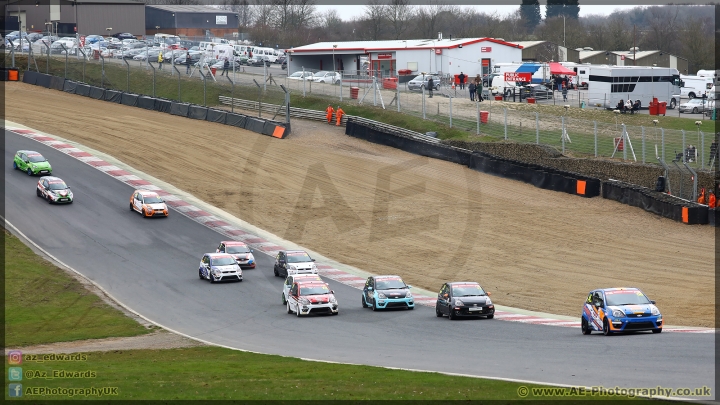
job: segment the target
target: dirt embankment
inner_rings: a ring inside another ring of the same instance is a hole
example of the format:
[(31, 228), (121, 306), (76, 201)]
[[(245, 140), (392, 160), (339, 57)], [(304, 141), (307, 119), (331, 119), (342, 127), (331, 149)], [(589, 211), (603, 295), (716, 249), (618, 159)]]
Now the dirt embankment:
[(601, 198), (586, 199), (539, 189), (533, 186), (476, 172), (459, 165), (421, 157), (345, 136), (339, 127), (293, 120), (293, 134), (284, 141), (221, 125), (108, 103), (17, 83), (7, 83), (5, 89), (7, 119), (87, 145), (172, 184), (262, 228), (340, 261), (376, 273), (401, 274), (408, 283), (436, 291), (445, 280), (477, 280), (492, 292), (497, 304), (576, 316), (588, 291), (597, 287), (638, 286), (659, 303), (668, 324), (714, 326), (714, 229), (706, 226), (687, 226)]

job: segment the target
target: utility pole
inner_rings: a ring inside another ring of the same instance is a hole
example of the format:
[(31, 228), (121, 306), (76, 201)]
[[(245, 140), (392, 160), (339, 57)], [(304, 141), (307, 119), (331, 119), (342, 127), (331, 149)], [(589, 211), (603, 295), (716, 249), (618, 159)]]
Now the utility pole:
[(565, 43), (566, 33), (566, 27), (565, 20), (566, 22), (566, 17), (567, 16), (563, 15), (563, 47), (567, 46), (566, 45)]
[(636, 63), (636, 26), (634, 23), (633, 38), (633, 64), (635, 67)]

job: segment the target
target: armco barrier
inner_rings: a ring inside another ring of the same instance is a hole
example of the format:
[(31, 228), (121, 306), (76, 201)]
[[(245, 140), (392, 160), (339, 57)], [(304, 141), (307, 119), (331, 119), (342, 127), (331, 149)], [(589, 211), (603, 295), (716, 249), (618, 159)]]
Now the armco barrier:
[(94, 86), (90, 86), (90, 92), (89, 97), (98, 100), (105, 100), (105, 89), (98, 87)]
[(78, 95), (88, 97), (90, 94), (90, 86), (84, 83), (78, 83), (76, 89), (75, 94)]
[(147, 96), (139, 96), (138, 99), (137, 103), (137, 107), (142, 108), (148, 110), (154, 110), (155, 108), (155, 99), (151, 97)]
[(226, 122), (227, 112), (223, 110), (220, 110), (209, 108), (207, 112), (206, 120), (210, 122), (220, 123), (222, 124), (226, 124)]
[(23, 74), (23, 80), (22, 78), (23, 83), (25, 83), (35, 85), (36, 83), (37, 76), (38, 72), (29, 71), (25, 71)]
[(622, 182), (610, 180), (602, 183), (602, 197), (632, 206), (641, 208), (649, 212), (680, 222), (688, 224), (707, 224), (709, 221), (708, 207), (694, 202), (685, 200), (644, 187)]
[(160, 98), (155, 98), (155, 100), (154, 107), (155, 111), (166, 113), (170, 113), (172, 102), (171, 100)]
[(226, 113), (226, 125), (234, 126), (237, 127), (241, 128), (245, 128), (246, 124), (247, 116), (243, 115), (244, 114), (230, 113)]
[(265, 135), (272, 136), (277, 138), (282, 139), (286, 136), (287, 132), (287, 128), (286, 128), (285, 124), (270, 120), (266, 120), (264, 124), (263, 131), (262, 133)]
[(122, 93), (121, 100), (121, 104), (128, 106), (137, 106), (138, 94), (128, 93)]
[(122, 96), (123, 92), (115, 90), (107, 89), (105, 89), (105, 94), (104, 98), (106, 102), (107, 101), (120, 104), (122, 101)]
[(258, 133), (262, 134), (263, 132), (265, 120), (250, 117), (246, 117), (245, 128), (245, 129)]
[(172, 102), (170, 109), (170, 114), (178, 116), (187, 117), (190, 104), (188, 103), (182, 103)]
[(44, 74), (38, 73), (37, 72), (36, 81), (35, 85), (41, 86), (46, 88), (50, 88), (52, 76)]
[(63, 91), (68, 93), (75, 94), (76, 88), (78, 83), (70, 80), (65, 80), (63, 88)]
[(65, 79), (57, 76), (52, 76), (51, 81), (50, 88), (61, 91), (63, 90)]
[(190, 105), (188, 109), (188, 113), (187, 117), (189, 118), (201, 120), (206, 120), (207, 116), (208, 108), (206, 107), (195, 105)]

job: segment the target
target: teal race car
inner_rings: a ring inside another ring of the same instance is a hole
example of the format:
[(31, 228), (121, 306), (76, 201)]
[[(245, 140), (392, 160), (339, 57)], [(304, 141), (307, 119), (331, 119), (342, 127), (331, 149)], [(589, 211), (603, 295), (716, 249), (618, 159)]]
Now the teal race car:
[(13, 169), (25, 171), (29, 176), (40, 174), (50, 175), (52, 172), (52, 168), (49, 162), (38, 152), (25, 150), (19, 150), (14, 157), (13, 165)]

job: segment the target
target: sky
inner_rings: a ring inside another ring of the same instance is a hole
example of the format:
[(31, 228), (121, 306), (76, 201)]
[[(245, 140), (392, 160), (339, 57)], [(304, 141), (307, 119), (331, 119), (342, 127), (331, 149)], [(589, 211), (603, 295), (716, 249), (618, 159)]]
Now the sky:
[[(354, 17), (364, 14), (365, 5), (320, 5), (323, 3), (329, 3), (326, 1), (322, 2), (318, 1), (316, 8), (318, 12), (324, 12), (331, 9), (337, 10), (340, 17), (344, 20), (350, 20)], [(630, 9), (638, 6), (641, 4), (629, 5), (583, 5), (581, 0), (580, 13), (581, 17), (594, 14), (599, 15), (608, 15), (617, 9), (622, 10)], [(478, 5), (461, 5), (462, 8), (471, 7), (476, 9), (481, 12), (491, 12), (496, 11), (501, 15), (505, 15), (515, 11), (518, 7), (520, 2), (518, 0), (517, 4), (511, 5), (499, 5), (495, 4), (482, 6)], [(544, 18), (545, 7), (541, 5), (541, 12)]]

